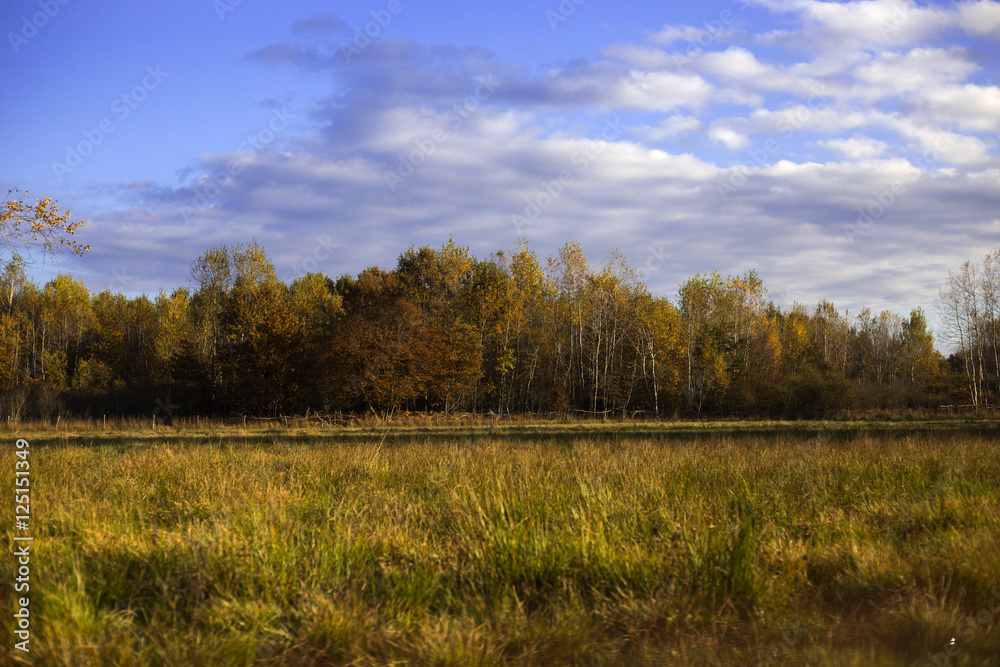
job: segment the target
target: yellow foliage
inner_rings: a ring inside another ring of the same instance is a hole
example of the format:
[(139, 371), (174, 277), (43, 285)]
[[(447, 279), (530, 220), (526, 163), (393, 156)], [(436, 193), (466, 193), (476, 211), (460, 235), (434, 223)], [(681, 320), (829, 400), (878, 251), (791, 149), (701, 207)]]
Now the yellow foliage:
[(77, 255), (82, 255), (90, 250), (90, 245), (82, 245), (70, 238), (84, 223), (81, 221), (71, 222), (71, 211), (60, 214), (57, 204), (49, 197), (34, 201), (33, 205), (23, 201), (23, 192), (11, 189), (3, 203), (3, 207), (0, 211), (0, 243), (6, 244), (11, 251), (15, 252), (15, 244), (21, 245), (28, 249), (39, 248), (48, 253), (64, 251)]

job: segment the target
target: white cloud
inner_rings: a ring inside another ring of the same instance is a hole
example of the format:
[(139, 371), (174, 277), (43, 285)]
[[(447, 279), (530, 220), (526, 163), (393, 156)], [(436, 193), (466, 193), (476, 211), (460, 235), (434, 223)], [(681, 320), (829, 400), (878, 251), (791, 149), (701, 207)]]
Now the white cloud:
[(703, 37), (710, 34), (704, 29), (688, 25), (670, 25), (663, 28), (649, 37), (650, 41), (661, 45), (668, 46), (678, 41), (696, 42)]
[(729, 47), (726, 51), (706, 53), (698, 62), (701, 68), (718, 76), (733, 79), (754, 79), (774, 74), (775, 69), (761, 63), (752, 52), (740, 47)]
[(988, 0), (956, 3), (950, 6), (932, 5), (919, 5), (909, 0), (859, 0), (851, 2), (834, 2), (826, 0), (747, 0), (776, 13), (792, 13), (801, 16), (802, 26), (797, 29), (775, 30), (763, 36), (763, 41), (770, 43), (787, 43), (815, 50), (819, 48), (834, 52), (844, 52), (860, 48), (875, 49), (909, 45), (940, 34), (951, 27), (958, 27), (970, 34), (979, 35), (1000, 33), (1000, 3)]
[(724, 144), (730, 150), (738, 150), (748, 147), (751, 143), (749, 137), (728, 127), (715, 125), (709, 129), (709, 137), (715, 142)]
[(875, 48), (908, 44), (932, 35), (940, 30), (943, 17), (940, 9), (921, 7), (905, 0), (863, 0), (852, 2), (833, 2), (822, 0), (749, 0), (776, 13), (794, 13), (801, 17), (803, 24), (798, 30), (775, 31), (765, 37), (766, 41), (780, 43), (785, 42), (801, 46), (840, 52), (861, 48)]
[(937, 48), (915, 48), (904, 53), (890, 52), (882, 52), (871, 61), (854, 69), (854, 75), (859, 83), (871, 87), (865, 96), (869, 99), (875, 99), (907, 92), (922, 91), (933, 87), (965, 80), (970, 74), (980, 68), (967, 60), (964, 50), (953, 48), (949, 49)]
[(781, 110), (759, 109), (750, 114), (747, 119), (748, 126), (757, 132), (777, 134), (789, 139), (801, 132), (837, 133), (856, 130), (868, 126), (871, 122), (873, 111), (846, 110), (831, 106), (824, 107), (820, 106), (813, 107), (803, 104), (798, 104)]
[(852, 160), (860, 160), (878, 157), (882, 155), (889, 146), (884, 142), (865, 137), (853, 137), (849, 139), (837, 139), (818, 142), (823, 146), (840, 152)]
[(958, 5), (955, 19), (955, 23), (971, 34), (981, 35), (986, 34), (1000, 34), (1000, 2), (981, 0), (977, 2), (963, 2)]
[(698, 76), (683, 76), (665, 72), (645, 72), (638, 70), (633, 70), (628, 77), (620, 82), (615, 92), (614, 101), (618, 104), (625, 106), (648, 110), (665, 111), (676, 109), (680, 107), (695, 107), (705, 105), (710, 99), (715, 87)]
[[(294, 258), (299, 251), (285, 230), (292, 218), (299, 238), (331, 233), (346, 245), (337, 265), (320, 269), (332, 273), (390, 263), (406, 243), (444, 243), (450, 234), (482, 256), (527, 236), (543, 255), (574, 238), (599, 257), (609, 247), (619, 247), (640, 267), (654, 240), (668, 239), (675, 263), (647, 279), (654, 290), (669, 294), (684, 277), (716, 268), (729, 273), (756, 265), (769, 286), (792, 286), (803, 301), (827, 296), (846, 308), (877, 300), (891, 306), (932, 305), (933, 271), (916, 277), (895, 270), (921, 251), (947, 267), (999, 243), (996, 134), (1000, 129), (1000, 88), (969, 79), (981, 71), (969, 49), (928, 41), (957, 26), (974, 34), (993, 34), (997, 2), (978, 2), (946, 7), (891, 0), (845, 2), (758, 0), (759, 4), (788, 18), (788, 28), (765, 36), (743, 35), (739, 46), (720, 46), (716, 35), (692, 26), (666, 26), (643, 43), (607, 46), (598, 62), (574, 60), (542, 76), (529, 76), (513, 65), (480, 58), (475, 66), (502, 72), (496, 93), (452, 131), (441, 111), (469, 94), (471, 77), (462, 64), (444, 69), (432, 58), (407, 62), (406, 76), (388, 75), (395, 63), (355, 64), (316, 121), (323, 130), (301, 141), (301, 153), (269, 151), (239, 157), (242, 169), (212, 206), (201, 211), (191, 234), (173, 239), (192, 257), (213, 241), (256, 233), (276, 256)], [(102, 216), (99, 221), (129, 249), (149, 236), (149, 224), (169, 224), (171, 210), (151, 197), (145, 210)], [(448, 134), (393, 191), (384, 181), (439, 128)], [(854, 239), (844, 229), (876, 204), (886, 209)], [(622, 115), (625, 129), (599, 142), (594, 126)], [(724, 159), (747, 163), (725, 169), (711, 162), (720, 145), (736, 153)], [(700, 40), (707, 45), (680, 70), (674, 58)], [(522, 230), (511, 220), (534, 204), (539, 211)], [(190, 189), (180, 188), (160, 198), (190, 199)], [(351, 101), (353, 90), (364, 90), (364, 106)], [(204, 171), (227, 155), (204, 161)]]
[(675, 114), (661, 121), (654, 126), (641, 125), (631, 128), (632, 134), (646, 141), (656, 143), (691, 132), (695, 132), (703, 128), (702, 122), (696, 117)]
[(930, 115), (943, 124), (953, 122), (964, 128), (974, 131), (995, 133), (1000, 130), (1000, 87), (967, 84), (960, 86), (943, 86), (923, 89), (920, 96)]
[(978, 138), (956, 133), (938, 126), (896, 114), (889, 114), (873, 112), (869, 115), (871, 127), (879, 127), (893, 131), (909, 141), (905, 148), (922, 154), (925, 161), (935, 162), (939, 161), (970, 165), (988, 162), (991, 158), (986, 144)]

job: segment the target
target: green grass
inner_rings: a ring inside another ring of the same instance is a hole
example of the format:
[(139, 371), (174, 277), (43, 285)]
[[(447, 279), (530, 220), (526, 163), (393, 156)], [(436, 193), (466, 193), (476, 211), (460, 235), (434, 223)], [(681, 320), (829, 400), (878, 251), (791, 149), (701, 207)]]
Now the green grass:
[[(990, 422), (946, 421), (925, 423), (588, 425), (561, 424), (489, 427), (308, 430), (261, 433), (218, 429), (120, 433), (40, 431), (28, 434), (32, 447), (32, 665), (572, 664), (596, 667), (617, 664), (928, 664), (956, 638), (947, 665), (1000, 663), (1000, 430)], [(13, 561), (0, 564), (4, 647), (12, 646)], [(12, 434), (0, 460), (5, 485), (13, 489)], [(0, 494), (2, 516), (13, 517), (13, 494)], [(0, 653), (8, 663), (24, 656)]]

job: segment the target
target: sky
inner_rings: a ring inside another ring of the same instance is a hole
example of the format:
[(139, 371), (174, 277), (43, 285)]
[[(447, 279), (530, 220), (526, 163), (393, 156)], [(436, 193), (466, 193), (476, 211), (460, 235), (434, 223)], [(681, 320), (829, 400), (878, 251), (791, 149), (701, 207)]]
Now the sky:
[(520, 238), (544, 258), (572, 240), (580, 242), (590, 262), (598, 266), (616, 249), (625, 254), (653, 293), (674, 297), (680, 282), (697, 273), (741, 274), (755, 268), (781, 308), (827, 300), (855, 315), (862, 306), (905, 313), (917, 305), (931, 312), (947, 272), (1000, 247), (1000, 2), (918, 3), (905, 1), (725, 0), (696, 3), (584, 0), (490, 3), (403, 0), (319, 1), (201, 0), (138, 3), (9, 0), (0, 7), (0, 62), (6, 85), (0, 109), (0, 187), (25, 190), (29, 199), (51, 196), (86, 224), (76, 236), (92, 250), (85, 257), (48, 261), (33, 271), (40, 283), (62, 270), (82, 279), (90, 289), (152, 294), (188, 284), (191, 261), (213, 245), (258, 240), (286, 282), (309, 271), (336, 276), (376, 265), (389, 270), (408, 246), (441, 246), (451, 238), (480, 257), (516, 248)]

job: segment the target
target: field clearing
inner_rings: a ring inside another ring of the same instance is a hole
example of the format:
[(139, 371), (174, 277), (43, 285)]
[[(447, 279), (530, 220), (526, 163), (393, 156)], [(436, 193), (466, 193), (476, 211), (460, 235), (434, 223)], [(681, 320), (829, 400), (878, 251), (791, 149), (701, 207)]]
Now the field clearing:
[[(6, 433), (0, 464), (7, 489), (13, 489), (15, 436), (31, 441), (32, 651), (28, 665), (215, 665), (430, 664), (434, 665), (899, 664), (1000, 664), (1000, 427), (993, 421), (947, 419), (891, 422), (739, 422), (475, 424), (337, 428), (130, 428), (108, 432), (80, 423), (58, 431), (41, 427)], [(14, 561), (7, 557), (0, 568), (4, 647), (13, 646)], [(13, 493), (0, 494), (3, 517), (14, 517)], [(15, 532), (9, 520), (2, 525), (9, 545)], [(23, 656), (0, 652), (9, 665)]]

